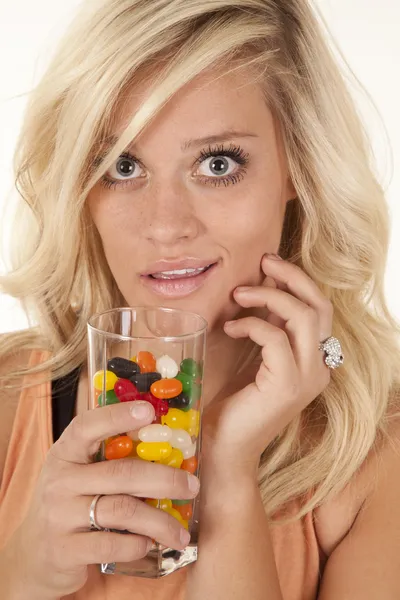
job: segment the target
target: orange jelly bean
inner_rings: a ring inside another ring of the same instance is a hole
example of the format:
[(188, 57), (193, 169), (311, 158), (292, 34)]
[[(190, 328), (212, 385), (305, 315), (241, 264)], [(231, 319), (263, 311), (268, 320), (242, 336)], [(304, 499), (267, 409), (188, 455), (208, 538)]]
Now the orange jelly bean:
[(156, 372), (156, 360), (154, 356), (151, 352), (147, 351), (139, 351), (136, 357), (136, 361), (140, 368), (141, 373), (152, 372)]
[(179, 505), (172, 504), (172, 507), (179, 512), (182, 518), (187, 521), (191, 519), (193, 512), (192, 505), (193, 504), (189, 503), (188, 504), (182, 505), (177, 506)]
[(133, 450), (133, 440), (128, 436), (118, 436), (112, 440), (106, 445), (105, 452), (105, 458), (108, 460), (123, 458), (127, 457)]
[(193, 456), (193, 457), (186, 459), (182, 462), (181, 469), (188, 471), (190, 473), (194, 474), (197, 468), (198, 462), (196, 456)]
[(179, 395), (182, 391), (182, 382), (174, 378), (172, 379), (161, 379), (153, 383), (150, 388), (151, 393), (156, 397), (160, 399), (166, 399), (173, 398)]

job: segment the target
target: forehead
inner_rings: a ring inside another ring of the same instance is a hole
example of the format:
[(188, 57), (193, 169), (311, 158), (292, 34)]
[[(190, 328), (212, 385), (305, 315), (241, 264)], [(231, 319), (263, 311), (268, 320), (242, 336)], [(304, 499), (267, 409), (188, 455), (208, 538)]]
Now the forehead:
[[(262, 127), (267, 132), (272, 129), (273, 123), (272, 115), (267, 105), (261, 84), (255, 80), (258, 73), (250, 69), (240, 69), (232, 73), (225, 73), (221, 68), (204, 72), (182, 87), (157, 114), (141, 135), (150, 135), (154, 132), (158, 135), (171, 135), (180, 139), (184, 137), (199, 138), (216, 131), (232, 130), (243, 130), (258, 132)], [(111, 135), (120, 135), (141, 105), (150, 94), (153, 86), (151, 74), (147, 74), (141, 83), (129, 86), (119, 101), (114, 116)]]

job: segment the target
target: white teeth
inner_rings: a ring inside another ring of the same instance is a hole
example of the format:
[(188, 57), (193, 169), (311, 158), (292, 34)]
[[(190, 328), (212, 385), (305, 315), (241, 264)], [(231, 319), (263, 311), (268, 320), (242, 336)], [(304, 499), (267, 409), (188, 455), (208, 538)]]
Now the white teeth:
[(203, 272), (211, 265), (205, 266), (207, 267), (197, 269), (189, 268), (185, 269), (168, 271), (160, 272), (152, 274), (152, 277), (156, 278), (167, 279), (171, 279), (178, 278), (184, 276), (194, 276)]

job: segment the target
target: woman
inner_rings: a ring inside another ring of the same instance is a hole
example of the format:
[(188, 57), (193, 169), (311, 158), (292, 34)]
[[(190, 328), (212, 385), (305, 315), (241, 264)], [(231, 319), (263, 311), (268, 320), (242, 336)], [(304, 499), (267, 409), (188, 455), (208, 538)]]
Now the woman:
[[(369, 165), (369, 147), (351, 99), (327, 45), (320, 23), (306, 0), (105, 0), (84, 4), (30, 100), (16, 155), (16, 177), (23, 200), (14, 239), (19, 251), (11, 271), (2, 281), (3, 290), (21, 299), (38, 324), (28, 330), (7, 335), (1, 339), (3, 472), (0, 494), (1, 574), (6, 599), (117, 598), (289, 600), (395, 598), (400, 594), (399, 561), (400, 496), (398, 447), (399, 327), (387, 309), (383, 289), (389, 234), (388, 205)], [(138, 470), (138, 461), (128, 461), (111, 477), (106, 463), (90, 464), (100, 440), (119, 432), (128, 417), (134, 430), (152, 421), (155, 412), (128, 414), (135, 401), (96, 411), (87, 411), (86, 322), (91, 315), (113, 307), (143, 304), (187, 309), (202, 314), (209, 323), (204, 399), (199, 557), (192, 565), (158, 581), (100, 574), (96, 563), (133, 560), (145, 555), (151, 538), (179, 550), (185, 546), (184, 529), (166, 513), (140, 502), (139, 497), (196, 497), (199, 486), (189, 488), (183, 472), (153, 462)], [(58, 425), (50, 384), (79, 384), (73, 413)], [(130, 530), (129, 535), (89, 530), (89, 508), (97, 495), (96, 526)]]

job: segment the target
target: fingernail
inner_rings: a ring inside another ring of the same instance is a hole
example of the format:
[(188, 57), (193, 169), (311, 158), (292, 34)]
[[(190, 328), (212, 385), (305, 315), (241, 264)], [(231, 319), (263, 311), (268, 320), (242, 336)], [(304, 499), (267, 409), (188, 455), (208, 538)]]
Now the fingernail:
[(188, 486), (189, 488), (193, 493), (198, 491), (200, 484), (199, 479), (191, 474), (188, 473), (187, 478), (188, 476)]
[(145, 418), (150, 416), (151, 406), (149, 402), (145, 401), (136, 401), (131, 409), (131, 413), (134, 418), (141, 419)]
[(190, 533), (185, 529), (182, 529), (180, 533), (180, 537), (181, 543), (185, 545), (186, 546), (189, 544), (191, 537)]
[(240, 293), (245, 292), (253, 288), (250, 287), (252, 286), (238, 286), (235, 290), (235, 294), (236, 292)]
[(282, 257), (277, 254), (265, 254), (266, 258), (274, 260), (283, 260)]

